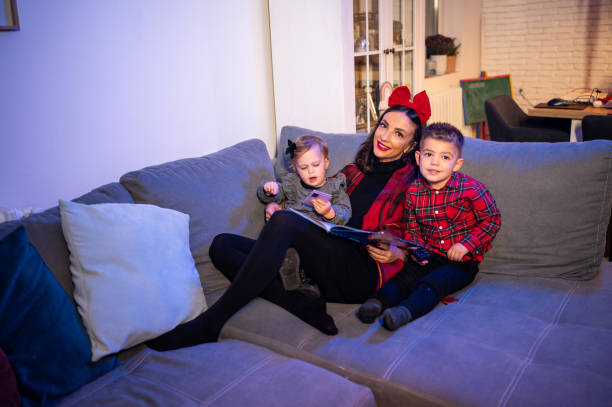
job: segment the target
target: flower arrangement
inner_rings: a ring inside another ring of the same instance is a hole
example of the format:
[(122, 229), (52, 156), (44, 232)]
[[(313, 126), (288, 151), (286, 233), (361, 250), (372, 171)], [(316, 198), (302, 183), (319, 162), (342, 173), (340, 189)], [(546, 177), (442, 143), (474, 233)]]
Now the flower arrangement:
[(458, 54), (458, 50), (461, 44), (455, 45), (455, 38), (451, 38), (440, 34), (435, 34), (437, 35), (428, 36), (425, 41), (427, 56), (436, 55), (444, 55), (453, 56)]

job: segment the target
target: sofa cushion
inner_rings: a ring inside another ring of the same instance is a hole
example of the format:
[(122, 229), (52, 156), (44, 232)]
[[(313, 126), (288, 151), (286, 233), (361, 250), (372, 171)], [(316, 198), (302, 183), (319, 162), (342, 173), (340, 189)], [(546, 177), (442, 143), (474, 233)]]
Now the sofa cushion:
[(484, 183), (494, 196), (502, 215), (502, 226), (481, 266), (482, 272), (532, 276), (555, 277), (580, 280), (590, 279), (597, 275), (603, 257), (606, 227), (610, 218), (612, 194), (612, 141), (601, 140), (579, 143), (502, 143), (466, 138), (463, 154), (464, 160), (463, 171)]
[(358, 305), (342, 304), (328, 304), (328, 311), (340, 329), (337, 336), (326, 336), (280, 308), (262, 299), (256, 299), (236, 314), (223, 328), (221, 337), (248, 341), (291, 357), (299, 358), (342, 375), (373, 390), (378, 406), (430, 405), (435, 406), (456, 405), (477, 406), (506, 405), (608, 405), (612, 392), (612, 355), (609, 351), (612, 335), (609, 301), (612, 295), (612, 263), (605, 262), (603, 271), (593, 280), (577, 281), (555, 278), (524, 277), (496, 274), (479, 274), (475, 283), (455, 295), (460, 301), (439, 306), (429, 314), (393, 332), (386, 330), (379, 322), (369, 325), (360, 322), (355, 315)]
[[(0, 239), (21, 225), (25, 225), (29, 239), (64, 290), (73, 298), (73, 286), (69, 266), (69, 256), (65, 240), (62, 231), (59, 211), (59, 207), (55, 206), (40, 213), (34, 214), (22, 220), (0, 223)], [(75, 199), (73, 201), (87, 204), (116, 202), (121, 203), (133, 203), (131, 196), (119, 183), (115, 182), (101, 186)]]
[(70, 266), (75, 287), (75, 300), (91, 341), (93, 361), (155, 337), (172, 329), (179, 324), (192, 319), (205, 309), (206, 304), (201, 285), (189, 247), (189, 216), (176, 211), (151, 205), (123, 204), (114, 203), (86, 205), (72, 202), (60, 201), (62, 227), (70, 252)]
[(294, 141), (300, 136), (306, 134), (311, 134), (320, 137), (327, 142), (329, 151), (330, 164), (327, 173), (330, 176), (335, 174), (349, 163), (353, 162), (356, 154), (361, 144), (367, 137), (367, 133), (351, 134), (340, 134), (324, 133), (293, 126), (286, 126), (282, 128), (280, 137), (278, 141), (276, 161), (275, 162), (275, 174), (278, 180), (290, 171), (291, 171), (289, 154), (285, 154), (288, 139)]
[(263, 180), (273, 179), (271, 162), (264, 143), (260, 140), (252, 139), (203, 157), (183, 159), (127, 173), (121, 177), (120, 182), (130, 193), (136, 203), (148, 203), (186, 213), (190, 216), (191, 249), (195, 251), (210, 243), (217, 234), (224, 232), (236, 233), (251, 237), (256, 237), (264, 223), (264, 207), (256, 198), (256, 189)]
[(37, 403), (52, 400), (70, 393), (86, 383), (114, 368), (118, 363), (114, 357), (104, 359), (97, 363), (90, 363), (91, 355), (88, 338), (79, 325), (73, 304), (54, 278), (36, 250), (30, 243), (24, 227), (20, 227), (0, 240), (0, 327), (0, 346), (6, 352), (16, 375), (21, 394), (25, 398)]
[(108, 406), (146, 406), (155, 405), (172, 407), (205, 406), (227, 407), (242, 406), (285, 406), (294, 405), (320, 407), (358, 407), (375, 406), (371, 391), (367, 388), (349, 381), (338, 375), (298, 360), (292, 360), (260, 347), (239, 341), (228, 340), (216, 343), (212, 343), (160, 353), (147, 349), (130, 359), (119, 368), (78, 391), (63, 401), (58, 407), (99, 405)]

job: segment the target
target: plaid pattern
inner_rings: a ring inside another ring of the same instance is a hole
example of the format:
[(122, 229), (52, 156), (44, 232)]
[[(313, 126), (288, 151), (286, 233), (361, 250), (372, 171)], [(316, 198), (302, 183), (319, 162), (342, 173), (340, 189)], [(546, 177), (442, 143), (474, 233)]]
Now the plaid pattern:
[[(415, 167), (410, 163), (405, 166), (395, 171), (387, 183), (379, 194), (366, 214), (364, 215), (362, 229), (370, 231), (376, 231), (385, 230), (396, 236), (402, 236), (404, 232), (403, 227), (403, 218), (405, 194), (408, 187), (414, 179), (416, 171)], [(400, 259), (392, 263), (378, 263), (379, 275), (379, 280), (377, 289), (389, 280), (403, 268), (403, 263)], [(340, 171), (345, 174), (347, 182), (347, 194), (351, 195), (352, 192), (361, 181), (365, 175), (355, 164), (350, 164)]]
[(474, 260), (479, 262), (483, 260), (483, 254), (491, 248), (491, 242), (501, 226), (501, 215), (492, 196), (483, 184), (468, 175), (455, 172), (444, 188), (437, 190), (431, 189), (423, 177), (419, 176), (415, 182), (408, 188), (405, 204), (404, 219), (406, 226), (404, 238), (428, 246), (434, 253), (445, 255), (452, 245), (459, 242), (463, 244), (469, 251), (462, 260)]

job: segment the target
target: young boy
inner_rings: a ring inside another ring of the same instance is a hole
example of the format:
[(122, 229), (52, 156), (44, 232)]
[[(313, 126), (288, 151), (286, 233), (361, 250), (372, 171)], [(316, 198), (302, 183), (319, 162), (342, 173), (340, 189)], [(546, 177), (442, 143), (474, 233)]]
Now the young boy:
[(500, 213), (492, 196), (482, 183), (467, 175), (457, 172), (463, 164), (462, 154), (463, 136), (457, 128), (447, 123), (434, 123), (423, 130), (419, 151), (416, 152), (416, 160), (421, 174), (407, 190), (404, 212), (405, 231), (404, 238), (422, 244), (428, 248), (425, 258), (418, 259), (413, 255), (405, 263), (404, 269), (383, 286), (372, 299), (367, 300), (359, 309), (358, 316), (361, 321), (371, 323), (383, 312), (383, 325), (392, 331), (432, 310), (442, 298), (469, 285), (474, 279), (478, 271), (478, 265), (483, 259), (483, 254), (491, 248), (491, 242), (501, 226)]

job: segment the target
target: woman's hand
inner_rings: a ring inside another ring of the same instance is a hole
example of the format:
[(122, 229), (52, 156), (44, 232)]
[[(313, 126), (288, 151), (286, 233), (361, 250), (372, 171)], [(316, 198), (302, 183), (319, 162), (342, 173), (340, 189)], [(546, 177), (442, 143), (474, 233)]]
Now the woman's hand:
[(278, 203), (272, 202), (266, 206), (265, 213), (265, 220), (268, 221), (274, 212), (275, 212), (282, 209), (280, 205)]
[(376, 261), (380, 263), (391, 263), (399, 259), (405, 261), (406, 256), (404, 252), (396, 246), (385, 244), (379, 244), (381, 245), (378, 247), (370, 245), (365, 246), (368, 251), (370, 256)]
[(324, 217), (329, 220), (334, 218), (336, 214), (330, 202), (316, 198), (311, 200), (311, 202), (316, 212)]

